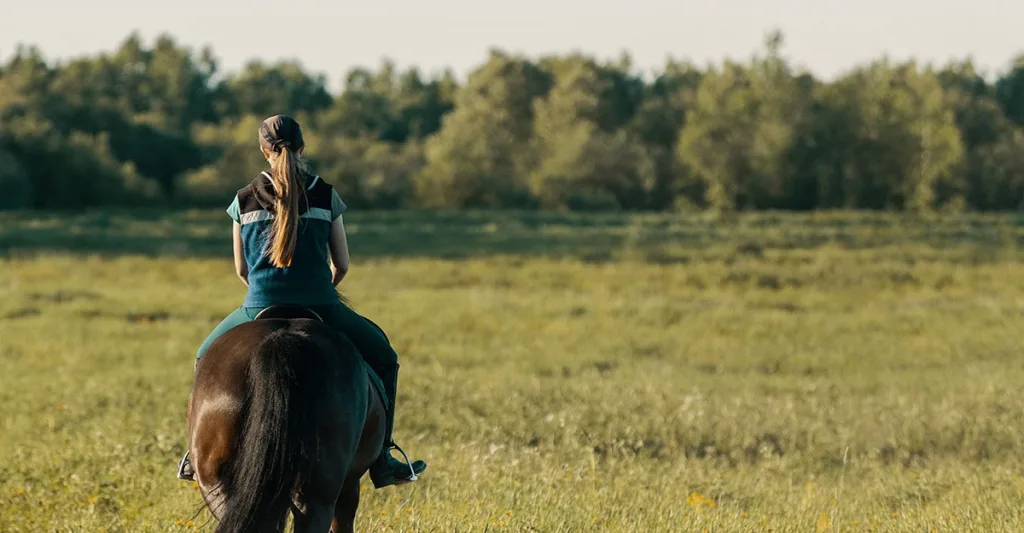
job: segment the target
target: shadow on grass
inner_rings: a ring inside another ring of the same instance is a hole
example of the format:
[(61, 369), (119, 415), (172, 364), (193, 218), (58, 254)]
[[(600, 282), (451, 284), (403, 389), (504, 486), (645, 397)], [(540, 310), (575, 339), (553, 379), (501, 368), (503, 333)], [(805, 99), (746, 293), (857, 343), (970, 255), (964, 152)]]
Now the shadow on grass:
[[(366, 257), (417, 257), (454, 259), (500, 255), (578, 259), (593, 262), (603, 262), (627, 256), (661, 264), (687, 263), (687, 253), (723, 246), (745, 253), (776, 249), (807, 249), (830, 245), (854, 249), (910, 244), (944, 248), (963, 246), (994, 248), (1024, 245), (1024, 228), (1010, 215), (982, 215), (928, 219), (906, 215), (852, 212), (799, 214), (763, 213), (726, 217), (708, 215), (576, 214), (527, 212), (353, 212), (345, 217), (353, 253)], [(0, 213), (0, 256), (10, 257), (54, 253), (196, 257), (230, 257), (230, 221), (222, 210), (106, 210), (75, 212), (34, 212)]]

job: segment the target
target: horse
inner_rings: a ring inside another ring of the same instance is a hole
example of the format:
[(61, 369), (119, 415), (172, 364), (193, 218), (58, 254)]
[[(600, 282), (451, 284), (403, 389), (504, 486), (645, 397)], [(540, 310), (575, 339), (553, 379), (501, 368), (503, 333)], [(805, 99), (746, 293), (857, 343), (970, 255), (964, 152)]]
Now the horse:
[(194, 382), (187, 409), (190, 457), (205, 505), (217, 521), (216, 533), (282, 533), (290, 510), (295, 533), (352, 533), (360, 495), (360, 479), (382, 449), (385, 429), (385, 406), (356, 347), (341, 333), (321, 322), (314, 312), (290, 305), (266, 309), (254, 320), (232, 328), (215, 341), (196, 364)]

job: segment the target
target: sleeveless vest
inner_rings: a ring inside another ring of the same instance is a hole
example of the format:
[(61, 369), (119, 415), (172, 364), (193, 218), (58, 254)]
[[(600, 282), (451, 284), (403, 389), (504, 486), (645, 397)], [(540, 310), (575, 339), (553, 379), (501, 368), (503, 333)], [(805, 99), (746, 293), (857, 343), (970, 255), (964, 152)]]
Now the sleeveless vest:
[(248, 185), (238, 191), (228, 212), (241, 226), (241, 236), (245, 260), (248, 266), (248, 290), (243, 307), (265, 307), (278, 304), (291, 304), (311, 306), (335, 304), (340, 300), (332, 283), (332, 275), (329, 263), (329, 240), (332, 223), (344, 210), (344, 206), (331, 185), (316, 176), (305, 180), (307, 184), (304, 196), (300, 197), (299, 214), (295, 252), (290, 267), (278, 268), (271, 264), (269, 256), (270, 234), (275, 216), (275, 191), (268, 172), (263, 172)]

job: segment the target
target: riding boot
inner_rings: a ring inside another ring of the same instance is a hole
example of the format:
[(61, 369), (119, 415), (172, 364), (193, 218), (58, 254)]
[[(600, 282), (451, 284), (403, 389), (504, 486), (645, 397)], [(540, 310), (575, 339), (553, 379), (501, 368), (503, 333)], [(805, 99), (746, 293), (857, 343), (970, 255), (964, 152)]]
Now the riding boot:
[[(383, 383), (387, 399), (384, 446), (376, 461), (370, 468), (369, 473), (375, 488), (382, 488), (392, 485), (399, 485), (415, 481), (418, 475), (426, 469), (426, 462), (418, 460), (411, 463), (405, 453), (393, 440), (393, 428), (395, 412), (395, 402), (397, 394), (397, 382), (399, 365), (396, 364), (393, 369), (389, 369), (385, 372), (378, 372)], [(391, 455), (391, 449), (397, 449), (403, 456), (406, 462), (399, 461)]]

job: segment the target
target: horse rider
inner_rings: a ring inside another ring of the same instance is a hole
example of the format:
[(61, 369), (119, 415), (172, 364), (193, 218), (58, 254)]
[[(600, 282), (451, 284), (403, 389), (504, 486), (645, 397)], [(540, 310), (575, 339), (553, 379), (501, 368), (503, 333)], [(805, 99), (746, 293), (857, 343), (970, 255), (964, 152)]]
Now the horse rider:
[[(227, 212), (233, 220), (233, 247), (236, 274), (248, 289), (243, 303), (216, 326), (197, 351), (196, 363), (215, 339), (233, 327), (254, 319), (261, 310), (274, 305), (298, 305), (311, 309), (327, 324), (336, 328), (352, 341), (370, 367), (382, 380), (387, 402), (384, 446), (369, 471), (374, 487), (379, 488), (412, 482), (427, 466), (424, 461), (403, 462), (393, 457), (391, 451), (394, 447), (406, 455), (392, 440), (399, 365), (397, 356), (384, 333), (372, 322), (355, 312), (341, 300), (336, 288), (349, 270), (349, 253), (342, 215), (347, 207), (331, 185), (309, 171), (302, 157), (305, 146), (301, 129), (297, 121), (287, 115), (275, 115), (265, 120), (258, 129), (260, 150), (270, 166), (237, 193)], [(194, 470), (187, 452), (179, 463), (178, 478), (194, 480)]]

